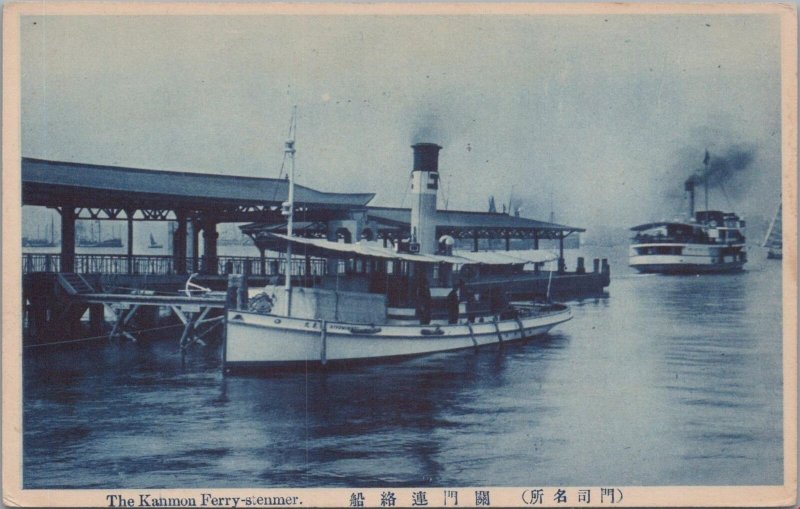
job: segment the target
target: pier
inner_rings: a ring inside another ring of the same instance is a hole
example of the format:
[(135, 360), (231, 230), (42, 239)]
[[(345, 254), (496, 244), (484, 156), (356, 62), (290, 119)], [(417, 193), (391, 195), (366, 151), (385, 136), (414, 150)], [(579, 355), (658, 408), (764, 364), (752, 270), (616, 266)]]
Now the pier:
[[(228, 273), (246, 274), (253, 284), (265, 284), (267, 279), (288, 273), (308, 279), (325, 269), (318, 261), (299, 258), (288, 270), (284, 261), (268, 257), (262, 248), (255, 257), (226, 257), (218, 255), (218, 225), (224, 223), (283, 223), (280, 208), (287, 195), (288, 184), (286, 180), (146, 169), (21, 158), (22, 204), (56, 209), (60, 216), (60, 249), (59, 253), (27, 252), (23, 253), (23, 318), (26, 340), (38, 343), (59, 339), (69, 340), (88, 333), (80, 322), (89, 313), (89, 334), (97, 334), (110, 325), (103, 320), (109, 310), (116, 314), (114, 334), (128, 332), (124, 326), (136, 321), (145, 326), (153, 325), (161, 310), (171, 309), (175, 315), (186, 306), (201, 305), (209, 309), (207, 315), (224, 306), (224, 302), (195, 302), (180, 295), (190, 274), (200, 274), (194, 281), (214, 291), (225, 291)], [(328, 193), (296, 185), (297, 216), (309, 220), (346, 220), (364, 210), (374, 195), (370, 193)], [(127, 254), (76, 254), (76, 221), (81, 219), (104, 221), (125, 221), (127, 225)], [(134, 225), (146, 221), (174, 221), (177, 226), (170, 240), (171, 256), (138, 255), (133, 252)], [(129, 309), (121, 323), (119, 309)]]
[[(251, 288), (291, 277), (297, 286), (312, 286), (336, 273), (364, 270), (345, 259), (332, 262), (302, 251), (295, 253), (288, 268), (285, 256), (266, 256), (282, 249), (274, 234), (286, 233), (286, 220), (280, 211), (288, 195), (288, 180), (145, 169), (21, 158), (23, 204), (54, 209), (60, 214), (60, 251), (36, 252), (34, 247), (23, 253), (23, 319), (26, 342), (37, 344), (76, 339), (87, 334), (132, 339), (135, 330), (153, 329), (165, 320), (183, 328), (182, 345), (191, 344), (192, 330), (223, 313), (228, 276), (240, 273)], [(599, 293), (609, 284), (610, 272), (607, 263), (595, 260), (591, 272), (582, 263), (569, 273), (564, 262), (564, 239), (584, 229), (493, 212), (447, 211), (432, 209), (435, 239), (446, 235), (475, 252), (488, 247), (507, 251), (517, 246), (537, 250), (541, 239), (556, 241), (559, 251), (556, 273), (536, 273), (526, 280), (516, 280), (515, 295), (551, 295), (562, 298), (584, 293)], [(297, 185), (295, 191), (294, 235), (347, 243), (363, 239), (395, 245), (411, 235), (411, 209), (369, 206), (373, 193), (328, 193)], [(76, 224), (77, 220), (126, 221), (126, 254), (76, 254)], [(170, 255), (140, 255), (133, 250), (134, 227), (144, 221), (174, 222), (176, 226), (169, 240)], [(240, 229), (254, 241), (254, 257), (219, 255), (217, 226), (224, 223), (247, 223)], [(214, 297), (201, 299), (185, 294), (186, 281), (194, 273), (194, 283), (208, 289)]]

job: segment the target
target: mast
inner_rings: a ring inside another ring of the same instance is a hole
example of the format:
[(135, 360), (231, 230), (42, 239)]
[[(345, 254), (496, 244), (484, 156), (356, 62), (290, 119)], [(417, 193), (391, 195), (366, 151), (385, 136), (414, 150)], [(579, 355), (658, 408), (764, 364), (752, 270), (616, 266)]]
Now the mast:
[(709, 210), (708, 195), (708, 186), (709, 188), (708, 179), (709, 174), (708, 169), (710, 158), (710, 154), (706, 148), (705, 155), (703, 162), (705, 170), (704, 171), (704, 176), (705, 204), (705, 210), (707, 211)]
[[(288, 197), (287, 202), (283, 202), (282, 213), (287, 219), (287, 237), (291, 239), (293, 232), (294, 187), (294, 161), (295, 151), (294, 142), (296, 123), (296, 106), (294, 106), (290, 126), (288, 139), (286, 140), (284, 150), (285, 156), (288, 160), (288, 176), (289, 180)], [(286, 256), (285, 281), (285, 288), (286, 300), (285, 315), (290, 317), (291, 309), (291, 272), (292, 250), (291, 240), (287, 242)]]
[(768, 228), (762, 247), (772, 247), (775, 243), (775, 239), (772, 237), (775, 236), (775, 230), (776, 224), (781, 225), (782, 201), (779, 204), (775, 214), (772, 219)]

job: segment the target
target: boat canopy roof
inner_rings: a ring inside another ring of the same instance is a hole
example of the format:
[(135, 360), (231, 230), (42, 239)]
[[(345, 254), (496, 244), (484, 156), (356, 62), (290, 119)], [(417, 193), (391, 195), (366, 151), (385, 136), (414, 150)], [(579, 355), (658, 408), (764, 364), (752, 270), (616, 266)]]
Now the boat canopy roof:
[(380, 242), (362, 241), (355, 243), (341, 243), (318, 238), (290, 237), (284, 234), (272, 233), (272, 236), (310, 249), (312, 255), (323, 256), (342, 253), (360, 256), (428, 263), (448, 263), (461, 265), (468, 264), (503, 265), (514, 265), (530, 263), (542, 263), (558, 259), (558, 255), (552, 251), (544, 250), (488, 251), (478, 252), (455, 250), (452, 255), (444, 255), (418, 254), (399, 252), (391, 248), (383, 247)]
[(654, 222), (652, 223), (648, 223), (632, 227), (630, 230), (635, 231), (644, 231), (660, 227), (674, 227), (672, 228), (681, 227), (693, 228), (698, 225), (693, 225), (689, 223), (669, 222)]

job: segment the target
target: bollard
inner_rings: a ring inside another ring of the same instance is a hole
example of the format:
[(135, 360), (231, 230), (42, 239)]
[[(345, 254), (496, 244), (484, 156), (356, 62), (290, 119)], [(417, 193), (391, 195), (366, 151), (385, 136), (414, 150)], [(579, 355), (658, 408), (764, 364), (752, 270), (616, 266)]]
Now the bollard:
[(610, 284), (610, 267), (608, 261), (609, 260), (605, 258), (603, 259), (602, 260), (602, 271), (603, 279), (602, 277), (603, 285), (606, 286)]
[(593, 258), (593, 272), (595, 273), (599, 273), (600, 271), (600, 260), (599, 258), (595, 258), (594, 260)]
[(242, 275), (240, 284), (237, 291), (236, 300), (237, 309), (242, 310), (248, 310), (248, 281), (246, 275)]
[(585, 262), (584, 257), (578, 257), (577, 260), (576, 274), (585, 274), (586, 270), (585, 269)]
[(238, 274), (230, 274), (228, 277), (228, 285), (226, 295), (226, 305), (227, 309), (237, 309), (237, 297), (239, 289), (242, 284), (242, 276)]

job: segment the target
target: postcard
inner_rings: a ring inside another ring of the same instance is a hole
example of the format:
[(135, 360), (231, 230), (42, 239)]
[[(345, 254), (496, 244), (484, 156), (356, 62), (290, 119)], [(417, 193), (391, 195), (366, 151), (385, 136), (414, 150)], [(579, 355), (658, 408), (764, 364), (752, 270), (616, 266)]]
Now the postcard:
[(3, 27), (2, 323), (3, 327), (3, 503), (8, 506), (145, 508), (150, 507), (792, 507), (797, 501), (797, 16), (793, 4), (279, 3), (37, 3), (5, 4)]

